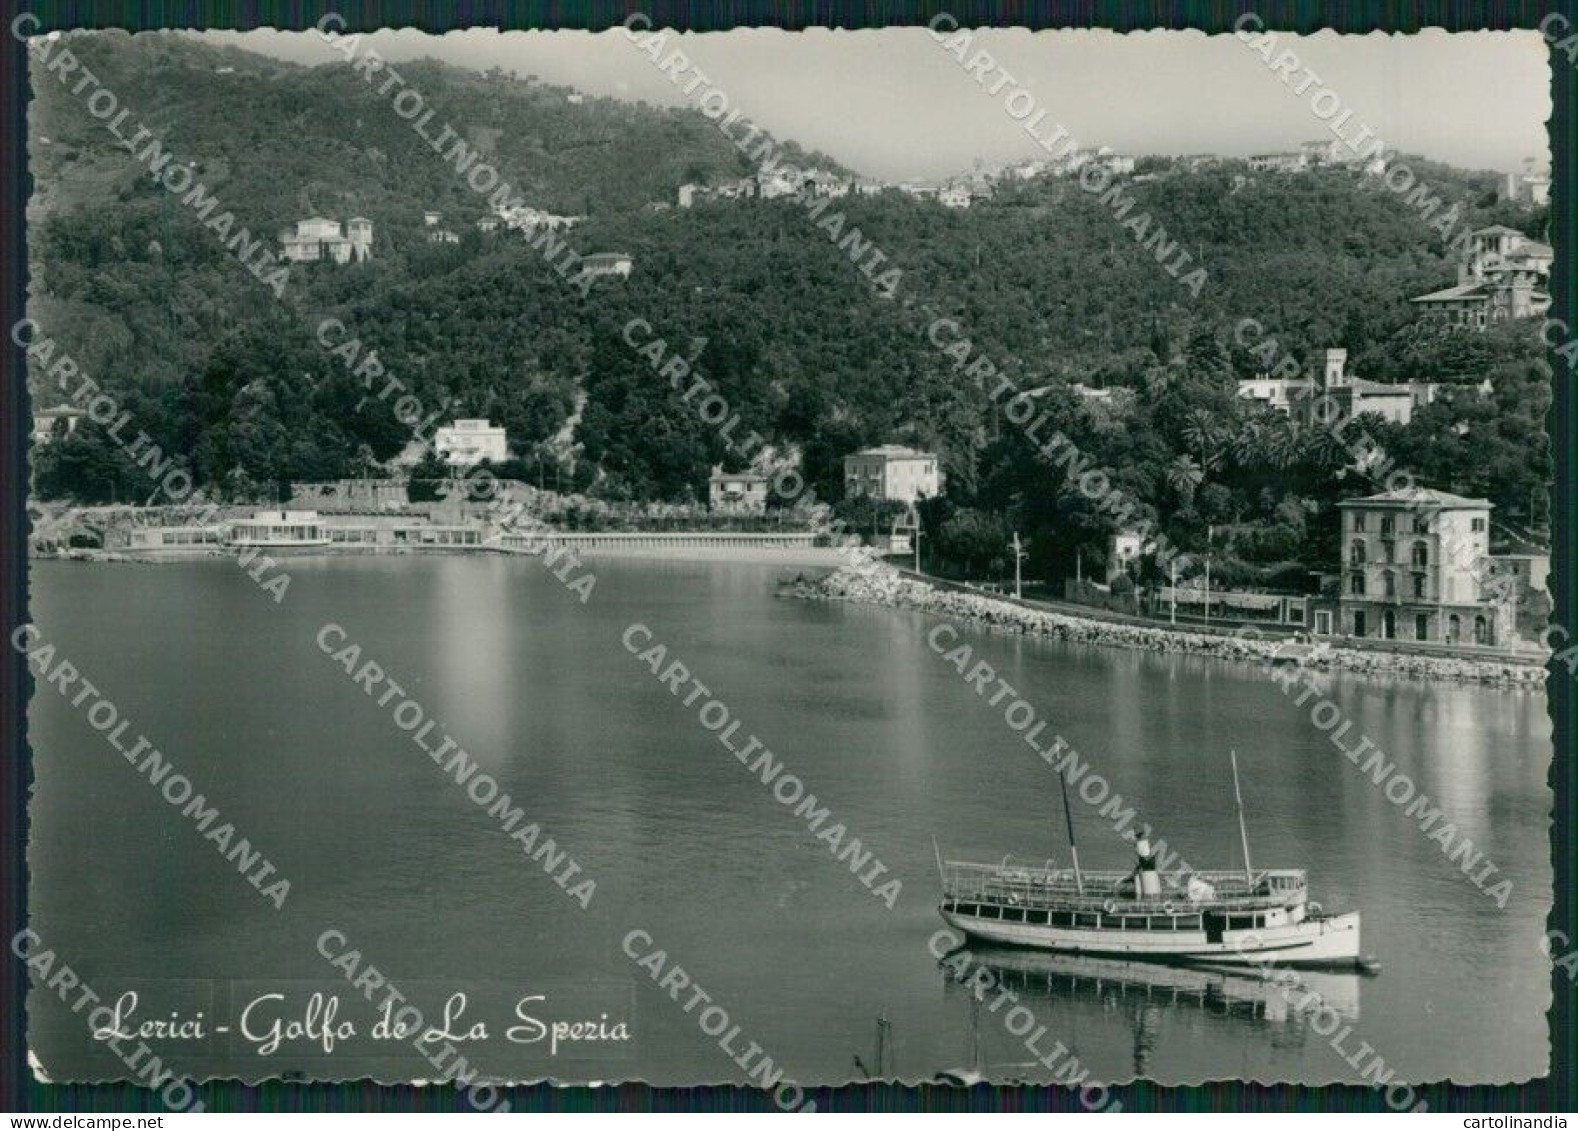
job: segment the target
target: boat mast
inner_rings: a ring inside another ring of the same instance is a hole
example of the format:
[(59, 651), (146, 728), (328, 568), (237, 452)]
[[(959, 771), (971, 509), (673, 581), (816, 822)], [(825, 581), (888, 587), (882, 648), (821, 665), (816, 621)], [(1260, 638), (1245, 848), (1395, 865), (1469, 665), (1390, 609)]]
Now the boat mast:
[(1246, 876), (1246, 880), (1252, 887), (1253, 877), (1243, 807), (1236, 761), (1236, 750), (1230, 750), (1230, 756), (1234, 786), (1238, 822)]
[(1058, 775), (1061, 791), (1070, 851), (1077, 893), (1083, 896), (1083, 885), (1068, 794), (1067, 781), (1065, 775), (1059, 770)]

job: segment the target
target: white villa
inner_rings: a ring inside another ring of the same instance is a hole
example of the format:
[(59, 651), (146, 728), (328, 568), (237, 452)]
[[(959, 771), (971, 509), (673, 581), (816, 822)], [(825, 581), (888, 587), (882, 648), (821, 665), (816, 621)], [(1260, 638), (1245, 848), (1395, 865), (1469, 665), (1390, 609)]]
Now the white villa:
[(281, 257), (289, 262), (316, 262), (329, 259), (342, 264), (354, 259), (359, 262), (370, 258), (373, 233), (372, 221), (364, 217), (352, 217), (342, 230), (341, 222), (321, 217), (314, 217), (296, 222), (294, 231), (286, 229), (280, 233)]
[(846, 498), (868, 497), (902, 501), (911, 505), (923, 498), (936, 497), (941, 491), (942, 479), (936, 455), (897, 445), (883, 445), (862, 450), (845, 457), (844, 461)]
[(508, 458), (507, 431), (502, 427), (495, 427), (486, 419), (457, 419), (451, 425), (439, 428), (435, 433), (434, 448), (439, 457), (455, 467), (468, 467), (484, 461), (501, 462)]
[(86, 414), (83, 410), (64, 403), (53, 408), (34, 412), (31, 439), (34, 444), (47, 444), (56, 438), (58, 430), (62, 430), (68, 435), (75, 431), (79, 422)]

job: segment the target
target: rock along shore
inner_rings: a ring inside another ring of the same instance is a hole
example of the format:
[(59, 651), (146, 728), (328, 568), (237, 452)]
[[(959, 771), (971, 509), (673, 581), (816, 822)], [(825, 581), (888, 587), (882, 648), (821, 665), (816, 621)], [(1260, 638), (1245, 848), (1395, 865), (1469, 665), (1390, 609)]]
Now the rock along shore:
[[(1265, 639), (1208, 634), (1164, 627), (1120, 623), (1031, 608), (990, 596), (942, 589), (889, 570), (859, 571), (846, 566), (816, 580), (797, 579), (781, 591), (784, 596), (810, 600), (839, 600), (921, 612), (981, 624), (993, 630), (1080, 643), (1193, 654), (1268, 665), (1290, 661), (1282, 651), (1284, 642), (1267, 629)], [(1368, 674), (1479, 683), (1510, 688), (1542, 690), (1548, 673), (1535, 655), (1526, 660), (1419, 655), (1328, 646), (1311, 649), (1299, 660), (1303, 667)]]

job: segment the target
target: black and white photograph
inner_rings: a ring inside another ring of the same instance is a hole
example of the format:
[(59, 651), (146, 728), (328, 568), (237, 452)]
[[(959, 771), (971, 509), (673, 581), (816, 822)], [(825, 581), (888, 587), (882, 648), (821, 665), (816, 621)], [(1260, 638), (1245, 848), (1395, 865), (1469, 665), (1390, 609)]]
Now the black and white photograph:
[(303, 30), (60, 29), (24, 12), (10, 26), (26, 53), (26, 308), (8, 343), (26, 374), (26, 610), (5, 631), (27, 677), (27, 918), (7, 957), (27, 977), (27, 1060), (35, 1082), (135, 1084), (153, 1112), (205, 1111), (204, 1081), (452, 1085), (464, 1110), (511, 1110), (512, 1085), (736, 1086), (787, 1112), (817, 1110), (846, 1085), (1064, 1088), (1070, 1111), (1126, 1111), (1132, 1084), (1356, 1085), (1381, 1111), (1429, 1111), (1424, 1085), (1521, 1085), (1553, 1074), (1552, 997), (1578, 977), (1577, 942), (1554, 928), (1552, 687), (1578, 678), (1578, 649), (1553, 607), (1555, 389), (1578, 369), (1578, 332), (1554, 305), (1552, 71), (1578, 62), (1578, 34), (1559, 12), (1521, 30), (1299, 35), (1248, 9), (1226, 31), (987, 28), (943, 11), (905, 28), (681, 31), (635, 8), (603, 31), (371, 28), (328, 10)]

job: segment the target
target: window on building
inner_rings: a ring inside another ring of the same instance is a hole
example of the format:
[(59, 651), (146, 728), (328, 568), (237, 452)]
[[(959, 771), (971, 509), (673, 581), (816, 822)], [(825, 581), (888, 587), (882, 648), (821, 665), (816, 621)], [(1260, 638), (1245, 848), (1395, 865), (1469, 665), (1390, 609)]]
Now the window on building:
[(1485, 518), (1473, 518), (1471, 521), (1471, 532), (1481, 533), (1486, 530), (1487, 523)]
[(1366, 527), (1365, 515), (1361, 512), (1353, 514), (1352, 530), (1359, 532), (1365, 531)]
[(1383, 591), (1385, 596), (1390, 597), (1395, 597), (1396, 593), (1395, 576), (1393, 572), (1388, 570), (1383, 575)]
[(1366, 636), (1366, 617), (1364, 611), (1355, 611), (1353, 619), (1353, 635), (1361, 638)]
[(1380, 533), (1383, 538), (1389, 538), (1393, 536), (1394, 532), (1394, 519), (1389, 517), (1382, 517), (1380, 521)]
[(1415, 639), (1419, 641), (1425, 641), (1429, 639), (1429, 617), (1423, 613), (1415, 616)]
[(1455, 643), (1459, 642), (1461, 634), (1461, 624), (1459, 616), (1455, 614), (1451, 614), (1448, 618), (1446, 640), (1447, 643)]
[(1351, 543), (1350, 552), (1350, 564), (1357, 566), (1361, 566), (1365, 564), (1366, 560), (1366, 546), (1363, 539), (1356, 539)]
[(1412, 529), (1414, 533), (1428, 533), (1428, 521), (1424, 516), (1416, 515), (1412, 521)]
[(1426, 578), (1424, 574), (1415, 574), (1413, 577), (1413, 596), (1417, 599), (1424, 599), (1426, 595)]
[(1350, 594), (1357, 596), (1361, 596), (1365, 594), (1365, 576), (1361, 573), (1353, 573), (1350, 579)]
[(1474, 643), (1480, 645), (1484, 645), (1489, 643), (1488, 623), (1485, 617), (1481, 615), (1477, 615), (1474, 620)]
[(1427, 568), (1429, 552), (1427, 544), (1423, 542), (1415, 542), (1411, 548), (1411, 564), (1416, 568)]

